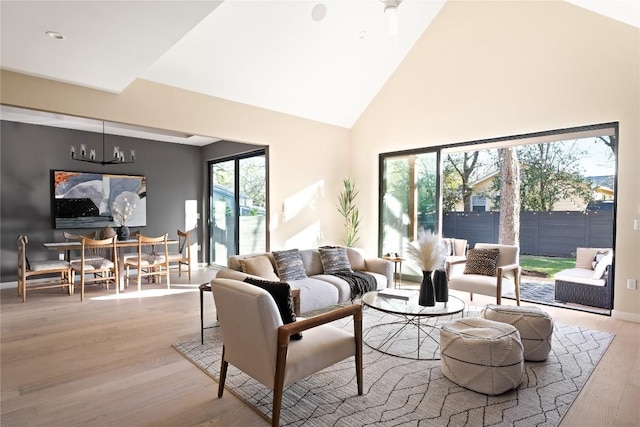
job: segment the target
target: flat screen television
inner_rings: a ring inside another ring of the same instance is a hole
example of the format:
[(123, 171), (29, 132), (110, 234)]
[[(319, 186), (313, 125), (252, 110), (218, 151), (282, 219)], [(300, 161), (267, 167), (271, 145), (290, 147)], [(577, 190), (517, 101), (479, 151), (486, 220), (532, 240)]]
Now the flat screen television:
[(106, 226), (115, 227), (122, 225), (130, 227), (146, 226), (146, 176), (51, 170), (52, 188), (52, 208), (53, 226), (57, 229), (74, 229), (101, 228)]

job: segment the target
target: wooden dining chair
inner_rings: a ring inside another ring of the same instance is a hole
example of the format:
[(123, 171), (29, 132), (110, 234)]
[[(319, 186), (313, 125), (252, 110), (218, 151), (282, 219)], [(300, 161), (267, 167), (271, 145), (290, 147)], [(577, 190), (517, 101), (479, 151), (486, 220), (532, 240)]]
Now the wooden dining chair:
[(191, 261), (190, 244), (190, 232), (177, 229), (178, 241), (178, 252), (168, 252), (169, 264), (176, 263), (178, 264), (178, 272), (180, 278), (181, 272), (182, 265), (188, 266), (187, 267), (189, 282), (191, 279), (191, 266), (190, 259)]
[[(72, 242), (76, 241), (80, 242), (82, 238), (97, 239), (97, 231), (90, 232), (81, 234), (76, 234), (65, 231), (63, 231), (63, 237), (66, 242)], [(72, 258), (79, 259), (81, 255), (79, 251), (66, 250), (65, 253), (65, 260), (71, 262)]]
[[(102, 284), (109, 290), (109, 283), (114, 283), (117, 295), (119, 292), (119, 276), (116, 243), (116, 236), (99, 240), (81, 237), (81, 258), (70, 262), (71, 270), (71, 293), (74, 294), (75, 278), (77, 272), (80, 276), (81, 302), (84, 298), (85, 284), (90, 283)], [(93, 273), (93, 277), (87, 276)]]
[[(26, 297), (27, 291), (59, 287), (68, 289), (71, 296), (70, 277), (70, 269), (69, 262), (64, 260), (55, 260), (29, 261), (26, 251), (26, 247), (28, 240), (27, 235), (19, 235), (17, 240), (18, 246), (18, 293), (22, 298), (22, 303), (26, 302)], [(49, 280), (27, 281), (28, 278), (37, 276), (44, 278), (48, 276)], [(57, 274), (60, 278), (51, 278)]]
[(150, 237), (138, 234), (137, 256), (125, 259), (126, 275), (126, 286), (128, 287), (132, 274), (132, 269), (137, 270), (136, 276), (138, 291), (141, 291), (141, 281), (142, 277), (148, 277), (157, 278), (160, 284), (162, 276), (166, 276), (167, 288), (170, 289), (169, 263), (167, 238), (168, 234), (157, 237)]

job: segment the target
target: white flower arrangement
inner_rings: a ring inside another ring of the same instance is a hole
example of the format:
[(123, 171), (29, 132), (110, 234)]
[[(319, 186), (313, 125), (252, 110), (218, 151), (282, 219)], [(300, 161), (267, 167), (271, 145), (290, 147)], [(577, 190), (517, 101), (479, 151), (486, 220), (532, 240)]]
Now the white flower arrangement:
[(421, 228), (418, 232), (418, 236), (417, 240), (407, 245), (406, 254), (409, 259), (419, 265), (423, 271), (433, 271), (440, 267), (441, 261), (442, 263), (443, 251), (442, 242), (439, 236), (430, 230), (425, 230)]
[(116, 197), (112, 204), (111, 208), (111, 212), (113, 216), (114, 220), (122, 226), (126, 226), (126, 221), (131, 217), (136, 206), (134, 202), (132, 197), (128, 197), (124, 192)]

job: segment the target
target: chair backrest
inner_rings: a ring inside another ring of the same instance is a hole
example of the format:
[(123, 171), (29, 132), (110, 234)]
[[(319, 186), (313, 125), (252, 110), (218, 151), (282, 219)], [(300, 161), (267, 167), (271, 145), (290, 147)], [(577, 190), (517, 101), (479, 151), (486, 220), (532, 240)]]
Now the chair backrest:
[(259, 381), (268, 387), (273, 388), (277, 355), (277, 343), (278, 329), (283, 323), (277, 307), (273, 298), (267, 291), (247, 283), (229, 279), (212, 279), (211, 286), (216, 306), (217, 317), (220, 323), (225, 351), (225, 360)]
[(500, 250), (500, 254), (497, 261), (496, 266), (498, 267), (506, 265), (515, 264), (519, 264), (519, 246), (497, 244), (481, 243), (476, 243), (475, 248), (480, 249), (489, 249), (496, 248)]
[(90, 232), (82, 234), (74, 234), (69, 232), (63, 231), (63, 236), (66, 242), (75, 241), (80, 241), (83, 237), (85, 238), (96, 239), (97, 237), (97, 231)]
[(113, 262), (113, 269), (117, 271), (116, 241), (118, 237), (114, 236), (106, 239), (93, 239), (86, 237), (81, 237), (81, 248), (82, 252), (80, 261), (83, 269), (86, 264), (91, 265), (96, 269), (101, 269), (104, 265), (101, 259), (106, 259)]
[[(178, 252), (186, 258), (190, 260), (190, 231), (183, 231), (179, 229), (177, 230), (178, 242)], [(186, 255), (184, 251), (185, 247), (187, 248)]]
[(168, 232), (163, 235), (156, 237), (151, 237), (140, 234), (137, 235), (138, 245), (138, 253), (139, 257), (142, 255), (158, 258), (158, 262), (168, 262), (168, 246), (167, 242)]
[(19, 235), (17, 239), (18, 247), (18, 274), (19, 278), (23, 278), (25, 274), (26, 270), (30, 269), (26, 255), (26, 245), (28, 242), (27, 236), (23, 235)]

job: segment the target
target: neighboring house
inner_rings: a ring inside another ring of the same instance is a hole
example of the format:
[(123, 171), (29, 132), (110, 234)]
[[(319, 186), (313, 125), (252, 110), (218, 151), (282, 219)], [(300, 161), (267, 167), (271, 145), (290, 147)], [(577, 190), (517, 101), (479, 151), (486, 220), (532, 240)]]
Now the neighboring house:
[[(555, 203), (553, 207), (553, 211), (578, 211), (610, 209), (610, 204), (602, 202), (612, 202), (614, 198), (613, 182), (614, 176), (606, 176), (601, 176), (585, 177), (594, 185), (593, 192), (593, 201), (588, 203), (581, 199), (577, 198), (569, 198), (561, 200)], [(499, 172), (495, 171), (472, 183), (473, 194), (471, 197), (472, 212), (481, 212), (497, 210), (492, 202), (494, 195), (492, 188), (493, 180), (498, 176)], [(465, 211), (464, 206), (461, 199), (455, 206), (456, 211)]]

